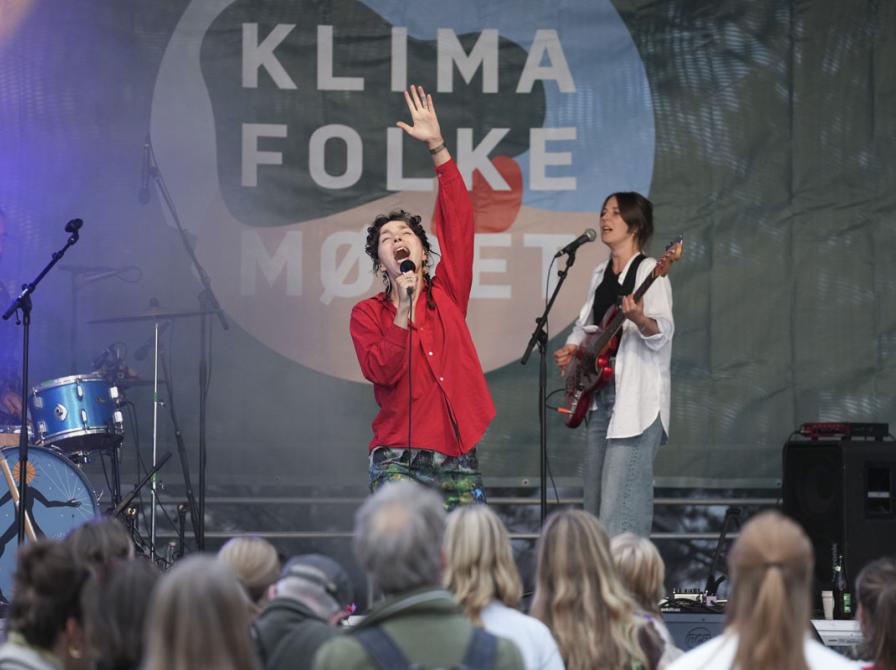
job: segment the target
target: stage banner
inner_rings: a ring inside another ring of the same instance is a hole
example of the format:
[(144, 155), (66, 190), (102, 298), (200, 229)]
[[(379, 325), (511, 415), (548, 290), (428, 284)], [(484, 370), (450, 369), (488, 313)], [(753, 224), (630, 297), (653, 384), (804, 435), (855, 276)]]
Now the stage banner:
[[(107, 2), (73, 3), (57, 14), (40, 1), (4, 33), (2, 115), (18, 132), (4, 163), (0, 202), (17, 219), (22, 250), (38, 252), (47, 239), (34, 221), (76, 204), (93, 214), (103, 234), (86, 263), (114, 258), (141, 271), (139, 282), (70, 284), (79, 312), (61, 298), (37, 342), (46, 351), (37, 366), (45, 379), (89, 366), (110, 340), (123, 339), (134, 352), (149, 334), (140, 322), (93, 326), (85, 322), (112, 316), (139, 316), (153, 297), (171, 311), (195, 310), (199, 283), (154, 180), (146, 208), (136, 198), (144, 146), (152, 151), (172, 202), (230, 324), (225, 331), (214, 321), (212, 382), (208, 406), (209, 478), (215, 487), (341, 486), (364, 493), (367, 447), (376, 410), (371, 386), (361, 377), (348, 329), (351, 306), (382, 288), (363, 246), (374, 216), (401, 207), (430, 219), (437, 194), (430, 155), (394, 124), (409, 117), (401, 91), (417, 83), (433, 95), (447, 144), (472, 195), (476, 227), (473, 286), (468, 320), (498, 413), (478, 450), (487, 485), (538, 484), (538, 355), (522, 367), (519, 360), (565, 260), (554, 261), (555, 251), (598, 222), (601, 203), (611, 191), (637, 190), (655, 202), (656, 231), (648, 251), (658, 257), (669, 240), (684, 235), (684, 256), (671, 268), (675, 322), (670, 436), (656, 459), (659, 486), (774, 487), (781, 476), (781, 447), (801, 421), (896, 421), (896, 288), (889, 264), (896, 247), (896, 14), (891, 3), (829, 0), (687, 2), (627, 0), (399, 2), (395, 0), (184, 0), (149, 6)], [(598, 242), (582, 247), (551, 313), (548, 355), (563, 343), (586, 296), (588, 279), (608, 251)], [(176, 318), (165, 336), (175, 359), (178, 407), (188, 438), (196, 437), (196, 321)], [(549, 453), (553, 474), (560, 485), (579, 486), (585, 428), (567, 429), (560, 414), (548, 411)], [(72, 175), (58, 166), (77, 149), (91, 158), (51, 206), (40, 185)], [(148, 390), (133, 390), (146, 440)], [(7, 278), (32, 266), (21, 260), (0, 266)], [(549, 391), (562, 389), (562, 380), (548, 358)], [(53, 160), (39, 163), (29, 146), (45, 147)], [(17, 173), (13, 156), (23, 157), (30, 170)], [(551, 408), (563, 404), (562, 391), (549, 397)], [(131, 362), (146, 380), (149, 363)]]

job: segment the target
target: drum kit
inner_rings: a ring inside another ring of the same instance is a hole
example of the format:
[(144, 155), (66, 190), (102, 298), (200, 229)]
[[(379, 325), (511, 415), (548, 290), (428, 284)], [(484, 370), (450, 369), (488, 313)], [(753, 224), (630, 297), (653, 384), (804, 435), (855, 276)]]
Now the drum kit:
[[(63, 538), (69, 531), (102, 512), (123, 512), (119, 470), (119, 452), (125, 433), (124, 409), (128, 401), (120, 387), (136, 383), (131, 379), (122, 379), (123, 374), (110, 374), (107, 369), (52, 379), (33, 386), (27, 400), (29, 413), (28, 438), (26, 530), (29, 540), (41, 536)], [(20, 425), (0, 426), (0, 466), (7, 486), (0, 485), (0, 533), (0, 599), (8, 599), (12, 586), (12, 576), (15, 565), (18, 497)], [(164, 312), (153, 309), (141, 314), (93, 320), (90, 324), (142, 321), (154, 321), (154, 346), (156, 363), (153, 378), (153, 475), (167, 458), (157, 459), (156, 413), (159, 402), (158, 385), (163, 382), (158, 378), (159, 334), (168, 320), (206, 313), (202, 312)], [(101, 510), (99, 497), (81, 467), (98, 457), (104, 462), (107, 456), (111, 462), (111, 478), (107, 480), (110, 491), (108, 509)], [(152, 529), (150, 553), (154, 552), (155, 534), (155, 480), (152, 476)], [(124, 500), (127, 505), (151, 476), (147, 476)]]

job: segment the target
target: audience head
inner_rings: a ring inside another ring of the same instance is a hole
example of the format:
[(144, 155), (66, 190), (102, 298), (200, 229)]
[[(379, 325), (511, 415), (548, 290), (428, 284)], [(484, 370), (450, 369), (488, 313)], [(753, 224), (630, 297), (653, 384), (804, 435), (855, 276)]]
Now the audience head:
[(858, 604), (858, 616), (865, 640), (865, 652), (868, 658), (874, 661), (874, 670), (896, 670), (896, 558), (886, 557), (871, 562), (862, 569), (856, 581), (856, 592)]
[(134, 546), (126, 528), (114, 517), (97, 517), (87, 521), (69, 532), (65, 539), (65, 543), (70, 547), (76, 561), (91, 570), (101, 569), (113, 562), (132, 559), (135, 554)]
[(85, 640), (91, 656), (95, 661), (97, 670), (128, 670), (138, 668), (142, 657), (146, 611), (154, 588), (159, 577), (159, 571), (153, 563), (142, 558), (120, 562), (94, 572), (88, 577), (81, 594)]
[(75, 561), (70, 548), (64, 543), (52, 540), (41, 539), (25, 544), (18, 551), (13, 590), (7, 625), (9, 630), (23, 636), (30, 646), (54, 653), (68, 668), (72, 660), (76, 661), (84, 655), (81, 627), (80, 591), (87, 574), (86, 570)]
[(638, 642), (639, 621), (635, 617), (635, 604), (616, 575), (606, 531), (594, 516), (582, 510), (566, 510), (550, 515), (537, 543), (536, 589), (531, 610), (533, 615), (544, 622), (552, 631), (568, 670), (583, 670), (598, 667), (626, 667), (635, 660), (646, 666), (647, 662)]
[(356, 514), (353, 545), (357, 560), (385, 595), (392, 595), (427, 586), (436, 586), (440, 583), (441, 567), (441, 545), (445, 524), (445, 514), (441, 497), (435, 492), (411, 481), (402, 480), (385, 484), (367, 499)]
[(249, 618), (246, 595), (232, 571), (226, 564), (208, 555), (193, 555), (180, 561), (160, 579), (152, 596), (148, 613), (145, 643), (146, 653), (143, 670), (252, 670), (257, 666), (249, 636)]
[(612, 538), (610, 544), (615, 567), (619, 578), (637, 604), (644, 612), (658, 616), (660, 615), (659, 604), (664, 594), (665, 566), (657, 548), (650, 540), (631, 533), (623, 533)]
[(510, 607), (516, 607), (522, 594), (522, 585), (514, 560), (509, 536), (503, 523), (493, 511), (485, 505), (474, 504), (458, 507), (448, 515), (443, 546), (445, 561), (443, 584), (452, 592), (463, 607), (468, 617), (476, 623), (480, 623), (480, 613), (492, 600), (497, 600)]
[(279, 598), (289, 598), (303, 603), (322, 619), (335, 623), (345, 617), (353, 603), (353, 589), (350, 578), (341, 565), (329, 557), (318, 554), (304, 554), (292, 558), (285, 564), (280, 578), (273, 587), (273, 596)]
[(778, 512), (768, 511), (755, 516), (746, 523), (728, 555), (728, 565), (731, 582), (727, 612), (728, 623), (739, 637), (734, 665), (744, 670), (784, 668), (799, 670), (807, 667), (802, 644), (810, 619), (810, 593), (814, 564), (813, 549), (806, 535), (798, 525)]
[(231, 568), (245, 590), (252, 605), (252, 613), (256, 614), (263, 603), (267, 590), (280, 576), (280, 561), (276, 550), (272, 544), (262, 537), (254, 536), (242, 536), (233, 538), (223, 545), (216, 556)]

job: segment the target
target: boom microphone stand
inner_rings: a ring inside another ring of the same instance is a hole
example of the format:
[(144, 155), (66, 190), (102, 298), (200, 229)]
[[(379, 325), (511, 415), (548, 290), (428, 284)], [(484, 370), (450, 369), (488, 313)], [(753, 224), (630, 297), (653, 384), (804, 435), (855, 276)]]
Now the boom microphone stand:
[[(212, 322), (208, 319), (208, 315), (203, 313), (200, 318), (199, 406), (199, 479), (198, 528), (194, 528), (198, 550), (203, 551), (205, 547), (205, 510), (207, 446), (206, 442), (207, 404), (211, 365), (211, 330)], [(158, 165), (149, 136), (147, 136), (149, 172), (178, 231), (184, 247), (194, 267), (202, 287), (198, 297), (201, 311), (214, 312), (224, 330), (230, 329), (221, 307), (212, 289), (209, 277), (200, 263), (188, 238)]]
[(548, 315), (576, 257), (574, 248), (567, 252), (567, 258), (565, 266), (558, 270), (558, 281), (542, 315), (536, 319), (536, 327), (529, 341), (520, 363), (526, 365), (533, 349), (537, 345), (540, 357), (538, 406), (539, 410), (540, 437), (540, 522), (543, 526), (547, 513), (547, 491), (546, 484), (547, 462), (547, 426), (546, 415), (547, 371), (546, 350), (548, 339), (547, 327), (548, 323)]
[(31, 283), (23, 285), (21, 293), (7, 308), (2, 317), (4, 320), (8, 320), (12, 314), (21, 311), (21, 323), (23, 327), (22, 387), (21, 402), (21, 424), (19, 448), (19, 470), (17, 522), (18, 543), (21, 547), (25, 540), (27, 506), (27, 481), (28, 447), (27, 414), (30, 327), (32, 303), (31, 296), (43, 278), (64, 255), (67, 249), (79, 241), (79, 230), (83, 224), (82, 219), (72, 219), (65, 225), (65, 231), (70, 235), (64, 247), (51, 255), (51, 260)]

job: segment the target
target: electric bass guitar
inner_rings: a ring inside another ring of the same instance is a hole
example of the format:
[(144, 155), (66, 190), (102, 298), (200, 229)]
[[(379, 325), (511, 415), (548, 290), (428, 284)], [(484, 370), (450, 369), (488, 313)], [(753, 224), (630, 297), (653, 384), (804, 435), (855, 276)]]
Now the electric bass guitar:
[[(585, 326), (588, 335), (566, 368), (565, 405), (558, 410), (566, 416), (565, 424), (571, 428), (576, 428), (581, 424), (590, 408), (593, 395), (613, 377), (613, 360), (617, 352), (625, 317), (620, 307), (616, 305), (608, 309), (604, 315), (599, 326)], [(636, 290), (633, 295), (635, 301), (639, 301), (657, 278), (668, 275), (670, 265), (681, 257), (683, 250), (683, 240), (680, 236), (667, 246), (665, 252), (649, 275)]]

